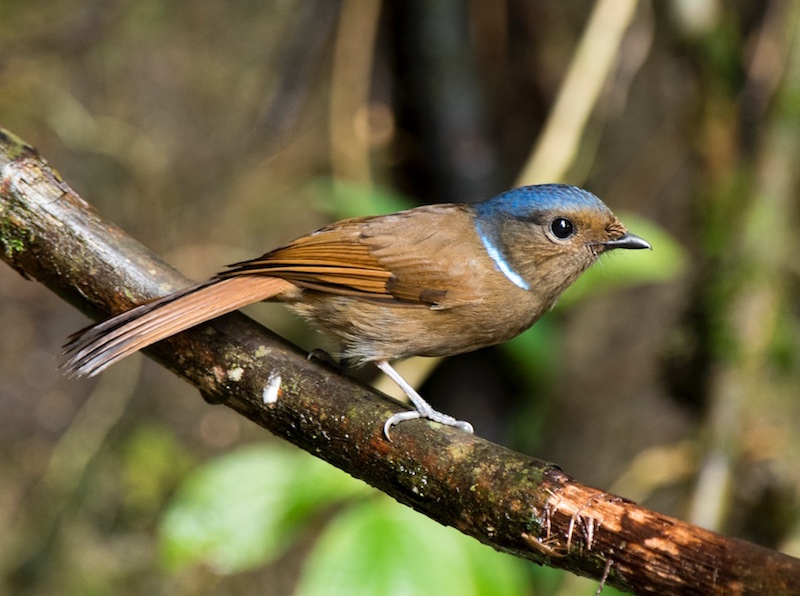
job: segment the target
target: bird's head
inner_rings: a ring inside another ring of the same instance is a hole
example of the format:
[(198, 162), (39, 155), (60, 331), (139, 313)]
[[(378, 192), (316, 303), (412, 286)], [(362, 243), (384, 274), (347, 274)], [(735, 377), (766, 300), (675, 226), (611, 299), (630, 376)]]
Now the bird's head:
[(634, 249), (652, 248), (645, 240), (628, 232), (626, 228), (602, 201), (594, 195), (577, 187), (559, 184), (549, 184), (522, 187), (503, 193), (475, 206), (475, 224), (479, 237), (498, 268), (516, 285), (524, 289), (559, 294), (606, 251), (619, 248)]

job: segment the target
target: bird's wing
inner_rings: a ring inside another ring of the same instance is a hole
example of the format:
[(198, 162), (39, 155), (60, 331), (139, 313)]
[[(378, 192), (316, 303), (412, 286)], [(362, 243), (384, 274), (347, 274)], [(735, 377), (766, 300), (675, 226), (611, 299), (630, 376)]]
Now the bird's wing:
[(255, 259), (235, 264), (219, 277), (254, 274), (278, 277), (307, 288), (329, 293), (390, 302), (396, 305), (422, 305), (438, 308), (447, 308), (478, 299), (481, 293), (474, 290), (480, 274), (473, 253), (477, 249), (468, 242), (476, 240), (469, 208), (455, 205), (434, 205), (389, 215), (348, 220), (326, 227)]

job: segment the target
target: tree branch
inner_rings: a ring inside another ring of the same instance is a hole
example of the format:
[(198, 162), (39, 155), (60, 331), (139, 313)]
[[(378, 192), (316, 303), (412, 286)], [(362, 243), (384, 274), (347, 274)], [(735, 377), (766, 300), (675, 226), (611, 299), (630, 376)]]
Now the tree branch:
[[(599, 579), (608, 571), (608, 584), (638, 593), (800, 593), (800, 560), (741, 541), (724, 537), (647, 510), (621, 498), (579, 484), (551, 464), (527, 457), (471, 435), (424, 421), (407, 422), (394, 429), (391, 444), (382, 435), (383, 421), (400, 406), (374, 391), (318, 363), (241, 314), (231, 314), (156, 344), (148, 353), (199, 389), (207, 401), (226, 405), (265, 428), (443, 524), (450, 525), (492, 547), (537, 562)], [(0, 127), (0, 247), (3, 259), (23, 275), (37, 280), (87, 313), (108, 315), (189, 284), (187, 280), (114, 225), (103, 220), (31, 147)]]

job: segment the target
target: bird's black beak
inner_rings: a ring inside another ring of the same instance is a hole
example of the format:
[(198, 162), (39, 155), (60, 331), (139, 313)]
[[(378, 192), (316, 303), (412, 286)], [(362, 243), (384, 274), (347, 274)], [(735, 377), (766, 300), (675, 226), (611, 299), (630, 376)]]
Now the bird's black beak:
[(640, 237), (630, 233), (626, 233), (618, 239), (608, 241), (603, 243), (604, 247), (608, 250), (620, 248), (627, 249), (653, 249), (647, 241)]

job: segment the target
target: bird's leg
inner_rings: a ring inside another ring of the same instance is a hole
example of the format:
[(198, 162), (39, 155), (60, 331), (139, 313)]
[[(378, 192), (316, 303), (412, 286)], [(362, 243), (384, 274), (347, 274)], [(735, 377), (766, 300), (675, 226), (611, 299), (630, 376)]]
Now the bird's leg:
[(415, 406), (416, 410), (396, 413), (387, 419), (384, 425), (384, 433), (387, 439), (391, 440), (389, 433), (391, 427), (403, 421), (420, 418), (425, 418), (446, 425), (455, 427), (470, 434), (474, 432), (473, 427), (469, 422), (458, 420), (453, 417), (438, 411), (428, 404), (402, 376), (386, 361), (376, 361), (376, 366), (399, 386)]

